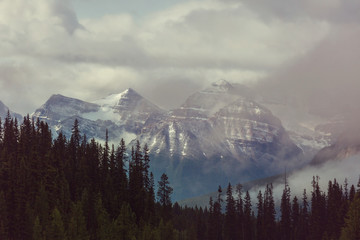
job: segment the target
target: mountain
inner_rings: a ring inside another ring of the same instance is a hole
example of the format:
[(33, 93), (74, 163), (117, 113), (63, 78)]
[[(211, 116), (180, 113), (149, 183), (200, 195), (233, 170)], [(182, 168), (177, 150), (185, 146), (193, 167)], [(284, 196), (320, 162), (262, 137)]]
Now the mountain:
[(329, 161), (341, 161), (350, 157), (356, 155), (360, 153), (360, 128), (356, 126), (351, 126), (353, 127), (348, 128), (342, 132), (338, 138), (335, 143), (330, 146), (324, 148), (317, 153), (314, 158), (311, 162), (312, 165), (320, 165), (325, 163)]
[(188, 98), (180, 108), (171, 111), (168, 116), (150, 127), (144, 129), (138, 137), (139, 141), (148, 143), (150, 152), (156, 160), (155, 169), (168, 172), (174, 183), (177, 190), (182, 196), (200, 193), (219, 184), (242, 181), (273, 175), (283, 171), (283, 166), (290, 168), (303, 165), (302, 152), (291, 140), (282, 125), (280, 120), (272, 114), (270, 110), (252, 100), (239, 95), (234, 87), (229, 83), (223, 80), (202, 91), (195, 93)]
[(124, 138), (127, 143), (133, 140), (143, 127), (150, 122), (155, 121), (162, 115), (164, 111), (141, 96), (135, 91), (130, 88), (121, 93), (109, 95), (110, 96), (91, 102), (87, 102), (77, 99), (63, 96), (58, 94), (50, 97), (47, 102), (35, 111), (32, 116), (48, 122), (54, 134), (59, 133), (61, 130), (67, 137), (71, 137), (71, 129), (75, 119), (78, 119), (80, 128), (83, 134), (86, 134), (88, 138), (94, 138), (101, 141), (105, 141), (105, 130), (109, 129), (109, 140), (117, 145), (120, 141), (120, 138)]
[(290, 138), (303, 152), (306, 159), (310, 161), (318, 151), (325, 147), (329, 146), (334, 143), (339, 135), (339, 133), (343, 131), (344, 120), (338, 116), (329, 117), (325, 117), (311, 111), (305, 106), (293, 99), (280, 99), (275, 96), (271, 96), (267, 95), (257, 96), (260, 103), (268, 108), (275, 115), (280, 118), (284, 127), (288, 133)]
[(268, 108), (254, 100), (252, 92), (247, 88), (239, 85), (234, 86), (223, 79), (202, 90), (190, 95), (179, 108), (168, 111), (163, 110), (130, 88), (118, 94), (113, 94), (101, 99), (90, 102), (58, 95), (51, 96), (47, 102), (34, 112), (32, 116), (48, 122), (55, 136), (61, 131), (69, 138), (74, 120), (78, 118), (80, 131), (89, 138), (94, 138), (100, 141), (104, 141), (106, 128), (109, 132), (109, 142), (117, 145), (122, 137), (129, 144), (128, 148), (138, 140), (143, 144), (147, 143), (152, 157), (151, 169), (158, 178), (163, 171), (167, 173), (173, 186), (176, 190), (176, 199), (197, 195), (207, 192), (220, 184), (224, 185), (230, 182), (242, 182), (257, 178), (271, 176), (282, 172), (285, 165), (289, 169), (304, 165), (303, 151), (295, 145), (280, 121)]
[(1, 101), (0, 102), (0, 117), (2, 120), (6, 118), (9, 111), (11, 117), (15, 118), (19, 121), (20, 121), (22, 120), (22, 116), (19, 114), (12, 111)]

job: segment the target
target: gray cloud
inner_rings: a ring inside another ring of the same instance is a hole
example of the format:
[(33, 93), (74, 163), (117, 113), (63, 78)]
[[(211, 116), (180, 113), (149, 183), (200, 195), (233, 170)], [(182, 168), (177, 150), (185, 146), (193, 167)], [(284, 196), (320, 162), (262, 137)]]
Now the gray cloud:
[(329, 36), (317, 45), (314, 49), (304, 56), (288, 64), (269, 77), (259, 84), (265, 94), (276, 98), (285, 99), (290, 103), (294, 103), (298, 105), (307, 107), (310, 111), (327, 116), (342, 115), (356, 112), (359, 117), (360, 109), (358, 103), (360, 99), (359, 93), (360, 83), (359, 79), (360, 73), (360, 46), (357, 44), (360, 40), (360, 28), (352, 26), (343, 26), (335, 28)]
[[(289, 20), (306, 17), (328, 21), (334, 23), (358, 23), (360, 19), (358, 12), (360, 8), (360, 2), (355, 0), (349, 0), (345, 1), (337, 0), (320, 0), (316, 1), (308, 0), (303, 0), (299, 1), (295, 0), (276, 0), (272, 1), (260, 0), (241, 0), (241, 2), (245, 4), (255, 11), (259, 13), (259, 16), (265, 19), (278, 18)], [(223, 0), (226, 2), (235, 2), (239, 0)]]
[[(306, 189), (308, 200), (308, 202), (311, 198), (312, 187), (311, 183), (314, 177), (319, 176), (319, 185), (322, 192), (327, 192), (329, 180), (330, 181), (334, 182), (334, 178), (342, 186), (347, 178), (348, 182), (348, 188), (349, 190), (352, 184), (356, 187), (359, 177), (360, 160), (360, 156), (358, 155), (339, 161), (331, 161), (319, 167), (307, 167), (288, 175), (288, 183), (290, 187), (291, 193), (291, 199), (296, 195), (298, 199), (302, 199), (303, 190)], [(284, 181), (278, 180), (274, 185), (274, 199), (277, 207), (280, 207), (281, 198), (284, 187)], [(253, 202), (254, 207), (257, 201), (256, 198), (260, 189), (264, 193), (264, 186), (257, 186), (250, 190), (251, 198)]]
[[(276, 73), (270, 82), (283, 82), (291, 86), (291, 81), (287, 80), (294, 72), (299, 80), (306, 66), (312, 67), (311, 61), (317, 63), (316, 56), (329, 57), (320, 52), (330, 48), (336, 32), (332, 22), (321, 17), (313, 18), (304, 10), (306, 4), (298, 2), (294, 5), (280, 1), (270, 4), (259, 1), (249, 2), (205, 0), (181, 3), (136, 19), (130, 14), (122, 13), (87, 19), (78, 19), (75, 11), (69, 1), (51, 0), (33, 0), (30, 5), (26, 0), (16, 0), (17, 4), (12, 0), (2, 0), (0, 4), (0, 47), (4, 60), (0, 60), (0, 68), (5, 72), (0, 81), (3, 87), (0, 91), (1, 99), (16, 111), (23, 113), (30, 112), (43, 103), (52, 93), (58, 93), (87, 100), (93, 100), (110, 93), (119, 92), (129, 87), (133, 87), (160, 106), (168, 108), (176, 107), (182, 103), (189, 94), (218, 79), (226, 79), (232, 82), (254, 82), (282, 67), (292, 59), (307, 58), (314, 60), (298, 60), (286, 70)], [(335, 8), (337, 1), (333, 0), (334, 5), (322, 2), (317, 7), (309, 1), (308, 8), (317, 11)], [(352, 2), (340, 7), (354, 9), (358, 3)], [(321, 41), (326, 47), (316, 47), (313, 54), (308, 52)], [(25, 90), (23, 94), (18, 95), (13, 85)], [(335, 28), (343, 30), (343, 23), (339, 23)], [(351, 32), (352, 28), (348, 22), (349, 28), (346, 33)], [(320, 70), (318, 76), (325, 77)], [(348, 46), (356, 43), (349, 41)], [(169, 102), (168, 96), (172, 97)]]

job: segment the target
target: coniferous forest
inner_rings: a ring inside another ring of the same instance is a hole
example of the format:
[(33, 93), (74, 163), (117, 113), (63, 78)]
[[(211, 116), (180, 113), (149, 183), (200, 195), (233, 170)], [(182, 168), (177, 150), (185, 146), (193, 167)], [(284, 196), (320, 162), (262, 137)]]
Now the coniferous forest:
[(336, 179), (329, 181), (327, 190), (319, 188), (319, 177), (314, 177), (312, 181), (312, 190), (309, 194), (304, 190), (303, 195), (291, 197), (291, 189), (285, 181), (279, 212), (276, 212), (272, 184), (268, 184), (263, 192), (259, 191), (256, 199), (251, 199), (249, 192), (243, 190), (241, 184), (233, 187), (230, 183), (224, 191), (219, 186), (217, 198), (209, 198), (209, 206), (205, 208), (196, 208), (180, 207), (177, 203), (173, 204), (170, 198), (173, 190), (166, 174), (156, 181), (149, 169), (151, 164), (148, 147), (137, 142), (132, 149), (126, 149), (125, 141), (121, 140), (117, 146), (109, 146), (107, 140), (103, 146), (93, 139), (88, 139), (79, 131), (77, 119), (74, 123), (70, 140), (60, 133), (56, 139), (52, 138), (51, 131), (46, 123), (26, 117), (19, 123), (8, 115), (0, 125), (0, 239), (53, 240), (121, 239), (162, 240), (176, 239), (233, 240), (297, 239), (301, 240), (360, 239), (360, 199), (359, 186), (339, 184)]

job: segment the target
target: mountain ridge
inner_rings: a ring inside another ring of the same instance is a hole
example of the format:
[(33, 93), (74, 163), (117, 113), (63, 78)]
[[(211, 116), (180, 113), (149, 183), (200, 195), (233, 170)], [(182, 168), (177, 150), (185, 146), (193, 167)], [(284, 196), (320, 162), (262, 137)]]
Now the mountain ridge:
[(165, 111), (142, 96), (133, 89), (129, 88), (119, 93), (111, 94), (103, 98), (89, 102), (56, 94), (52, 95), (42, 106), (34, 111), (31, 117), (38, 117), (48, 123), (55, 137), (57, 133), (62, 132), (69, 138), (74, 120), (78, 118), (80, 130), (90, 138), (94, 138), (99, 141), (105, 141), (105, 130), (109, 132), (109, 142), (116, 145), (120, 142), (120, 138), (124, 138), (129, 148), (138, 140), (143, 144), (147, 143), (153, 160), (152, 169), (157, 177), (163, 172), (167, 172), (178, 193), (177, 198), (190, 196), (207, 192), (210, 187), (228, 182), (245, 181), (261, 177), (271, 176), (282, 171), (278, 166), (286, 165), (289, 169), (304, 165), (303, 152), (292, 140), (278, 118), (265, 106), (256, 102), (249, 89), (238, 85), (234, 86), (225, 80), (219, 80), (208, 87), (189, 96), (179, 108)]

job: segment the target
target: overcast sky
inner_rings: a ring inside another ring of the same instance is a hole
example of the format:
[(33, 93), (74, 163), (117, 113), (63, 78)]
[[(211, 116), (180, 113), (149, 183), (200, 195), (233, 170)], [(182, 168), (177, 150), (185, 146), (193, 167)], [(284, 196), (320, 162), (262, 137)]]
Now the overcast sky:
[(302, 97), (315, 94), (322, 89), (327, 95), (338, 94), (331, 101), (336, 101), (337, 97), (347, 95), (346, 101), (358, 98), (356, 93), (360, 86), (360, 0), (192, 0), (188, 1), (172, 0), (159, 0), (155, 1), (141, 0), (126, 1), (120, 0), (0, 0), (0, 99), (13, 110), (23, 114), (32, 112), (55, 93), (90, 101), (124, 90), (130, 86), (162, 108), (172, 108), (181, 104), (189, 94), (219, 79), (248, 84), (257, 83), (270, 88), (280, 83), (287, 92), (298, 92)]

